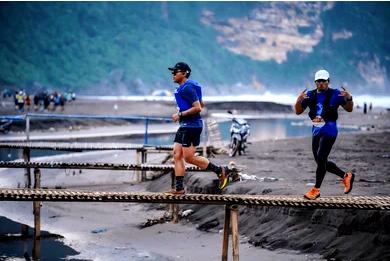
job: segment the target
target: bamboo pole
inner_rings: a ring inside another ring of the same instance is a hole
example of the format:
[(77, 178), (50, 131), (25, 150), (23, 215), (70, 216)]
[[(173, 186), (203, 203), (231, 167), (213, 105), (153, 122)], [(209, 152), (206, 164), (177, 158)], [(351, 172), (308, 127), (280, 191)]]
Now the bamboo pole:
[(231, 212), (230, 205), (225, 205), (225, 216), (223, 233), (223, 237), (222, 254), (222, 261), (227, 261), (228, 259), (228, 250), (229, 238), (230, 230)]
[[(34, 261), (35, 260), (39, 260), (40, 258), (40, 241), (41, 231), (40, 218), (40, 214), (41, 202), (39, 201), (34, 201), (33, 204), (34, 224), (33, 246), (32, 252)], [(34, 171), (34, 189), (38, 189), (42, 186), (40, 186), (41, 180), (41, 173), (39, 168), (35, 168)]]
[(233, 205), (231, 208), (231, 223), (232, 241), (233, 261), (239, 261), (239, 243), (238, 224), (238, 207), (237, 205)]

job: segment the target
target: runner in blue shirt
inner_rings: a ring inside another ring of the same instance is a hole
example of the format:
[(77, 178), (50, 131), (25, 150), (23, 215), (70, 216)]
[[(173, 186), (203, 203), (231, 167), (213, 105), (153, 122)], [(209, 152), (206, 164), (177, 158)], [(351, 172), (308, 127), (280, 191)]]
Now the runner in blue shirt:
[(303, 197), (313, 200), (320, 196), (320, 187), (327, 171), (336, 175), (343, 179), (344, 189), (344, 193), (347, 194), (352, 190), (355, 174), (351, 172), (343, 172), (334, 162), (327, 160), (331, 150), (336, 140), (338, 132), (337, 125), (338, 111), (338, 107), (341, 106), (348, 112), (352, 112), (353, 108), (353, 104), (352, 97), (348, 91), (342, 86), (342, 91), (330, 88), (329, 85), (330, 80), (329, 73), (325, 70), (318, 70), (315, 75), (316, 89), (306, 92), (306, 89), (299, 95), (295, 105), (295, 112), (299, 115), (309, 106), (309, 116), (313, 122), (312, 132), (313, 136), (312, 141), (312, 149), (315, 160), (317, 164), (316, 175), (316, 181), (315, 186), (310, 189)]
[(210, 162), (207, 158), (199, 156), (195, 156), (196, 148), (200, 143), (200, 137), (203, 126), (203, 122), (200, 113), (204, 105), (202, 98), (202, 87), (198, 82), (189, 79), (191, 72), (190, 66), (183, 62), (178, 62), (175, 66), (168, 68), (172, 73), (174, 82), (180, 85), (175, 89), (175, 96), (178, 112), (172, 115), (173, 122), (179, 122), (180, 126), (175, 136), (174, 143), (174, 156), (175, 168), (176, 188), (166, 193), (177, 195), (185, 194), (183, 181), (184, 181), (185, 168), (184, 161), (197, 166), (203, 169), (212, 171), (216, 173), (219, 179), (219, 188), (222, 189), (228, 184), (228, 176), (230, 171), (227, 167), (218, 166)]

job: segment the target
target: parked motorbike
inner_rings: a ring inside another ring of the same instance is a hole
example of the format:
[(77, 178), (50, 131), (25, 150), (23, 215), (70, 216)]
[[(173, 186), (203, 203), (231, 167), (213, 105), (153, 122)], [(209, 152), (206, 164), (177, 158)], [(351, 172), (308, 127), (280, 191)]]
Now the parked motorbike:
[[(239, 155), (242, 155), (247, 147), (247, 139), (250, 133), (250, 126), (246, 120), (245, 119), (241, 119), (235, 118), (233, 115), (232, 122), (230, 129), (230, 135), (231, 135), (229, 147), (230, 148), (229, 155), (230, 157), (234, 157), (237, 153), (237, 151)], [(231, 113), (230, 111), (227, 112)]]

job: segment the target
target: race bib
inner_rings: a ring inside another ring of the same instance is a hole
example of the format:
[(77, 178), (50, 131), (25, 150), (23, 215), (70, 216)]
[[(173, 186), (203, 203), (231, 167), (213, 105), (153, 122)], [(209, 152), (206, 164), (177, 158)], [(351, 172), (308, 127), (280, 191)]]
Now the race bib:
[(325, 121), (321, 118), (323, 117), (317, 116), (316, 118), (312, 120), (313, 127), (314, 126), (318, 128), (320, 128), (324, 126), (325, 125)]

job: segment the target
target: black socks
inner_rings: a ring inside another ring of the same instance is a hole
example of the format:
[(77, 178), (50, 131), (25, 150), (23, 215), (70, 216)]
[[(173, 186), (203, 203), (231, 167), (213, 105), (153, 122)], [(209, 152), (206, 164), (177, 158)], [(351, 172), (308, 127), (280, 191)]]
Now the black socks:
[(177, 176), (175, 177), (176, 181), (176, 191), (179, 191), (184, 189), (184, 176)]
[(219, 166), (212, 164), (214, 163), (209, 162), (208, 166), (207, 166), (206, 170), (208, 170), (212, 171), (217, 174), (218, 177), (221, 174), (222, 170), (223, 169)]

